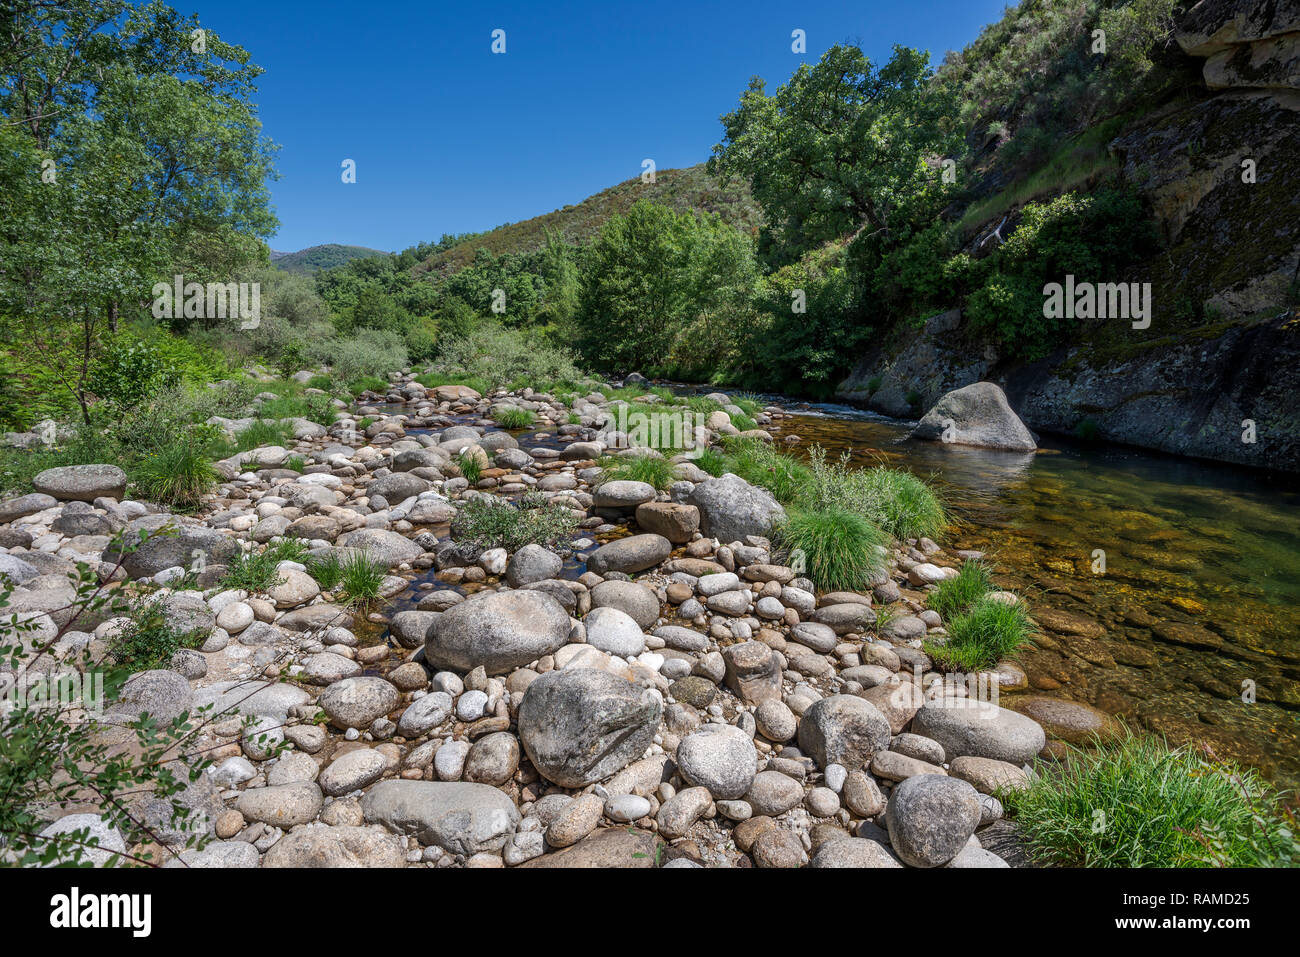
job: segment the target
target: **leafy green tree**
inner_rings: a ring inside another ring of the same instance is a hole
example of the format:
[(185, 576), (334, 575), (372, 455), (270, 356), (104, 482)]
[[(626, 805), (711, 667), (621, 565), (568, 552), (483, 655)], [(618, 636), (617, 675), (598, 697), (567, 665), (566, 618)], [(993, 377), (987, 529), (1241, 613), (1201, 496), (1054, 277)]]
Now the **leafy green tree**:
[(606, 368), (630, 369), (664, 364), (677, 336), (694, 320), (706, 313), (729, 313), (748, 301), (757, 274), (748, 237), (713, 216), (696, 217), (642, 200), (635, 204), (625, 216), (612, 216), (589, 251), (586, 264), (588, 279), (581, 301), (578, 320), (580, 348), (593, 361)]
[(766, 214), (770, 258), (777, 263), (792, 261), (801, 252), (860, 229), (886, 233), (898, 225), (899, 211), (915, 205), (916, 196), (943, 194), (940, 160), (957, 156), (963, 145), (954, 96), (934, 82), (927, 54), (897, 45), (889, 62), (878, 68), (855, 46), (836, 46), (827, 51), (816, 65), (803, 64), (771, 97), (765, 93), (765, 82), (756, 76), (742, 95), (738, 108), (722, 117), (724, 136), (710, 161), (710, 172), (743, 175)]

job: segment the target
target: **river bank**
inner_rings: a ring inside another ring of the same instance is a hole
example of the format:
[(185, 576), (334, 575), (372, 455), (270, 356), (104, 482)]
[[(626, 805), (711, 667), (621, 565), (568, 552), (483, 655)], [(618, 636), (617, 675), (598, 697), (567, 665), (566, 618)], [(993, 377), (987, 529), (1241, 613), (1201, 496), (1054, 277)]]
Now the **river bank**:
[[(165, 718), (208, 703), (243, 717), (205, 720), (190, 744), (213, 765), (182, 797), (216, 842), (177, 854), (176, 863), (260, 866), (315, 864), (723, 866), (1001, 866), (1026, 860), (1000, 799), (1028, 785), (1042, 754), (1059, 754), (1064, 741), (1119, 732), (1103, 712), (1050, 694), (1038, 667), (1001, 662), (973, 684), (946, 680), (926, 649), (943, 646), (949, 622), (931, 607), (933, 592), (980, 552), (920, 537), (892, 545), (869, 583), (856, 590), (818, 588), (768, 537), (784, 511), (772, 495), (733, 474), (715, 477), (686, 458), (670, 464), (663, 486), (610, 477), (610, 468), (631, 461), (608, 429), (616, 403), (601, 392), (561, 399), (527, 390), (482, 395), (460, 384), (430, 386), (396, 375), (387, 388), (339, 409), (329, 427), (298, 421), (286, 445), (258, 445), (217, 463), (222, 481), (190, 517), (124, 498), (123, 477), (109, 466), (75, 466), (37, 477), (38, 493), (2, 507), (9, 573), (21, 579), (12, 604), (61, 648), (110, 649), (131, 618), (84, 619), (66, 615), (68, 563), (82, 557), (122, 593), (148, 595), (197, 632), (195, 644), (131, 679), (103, 733), (129, 747), (122, 721), (146, 711)], [(718, 395), (705, 427), (710, 445), (745, 424), (790, 451), (820, 442), (816, 417)], [(1088, 659), (1086, 626), (1036, 599), (1029, 606), (1047, 632), (1041, 653), (1067, 646)], [(135, 852), (170, 854), (166, 831), (113, 827), (106, 837)], [(355, 602), (361, 587), (324, 571), (360, 556), (370, 565), (374, 600)], [(110, 537), (176, 526), (182, 549), (164, 537), (120, 556)], [(259, 582), (248, 575), (251, 556), (273, 557)], [(257, 421), (254, 416), (214, 423), (238, 435)]]

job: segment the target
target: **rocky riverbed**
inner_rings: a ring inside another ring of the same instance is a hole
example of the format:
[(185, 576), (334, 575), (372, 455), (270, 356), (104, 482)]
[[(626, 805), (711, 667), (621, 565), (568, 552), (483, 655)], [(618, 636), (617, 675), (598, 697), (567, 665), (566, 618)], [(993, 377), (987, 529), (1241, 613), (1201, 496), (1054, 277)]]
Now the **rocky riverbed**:
[[(1018, 694), (1014, 710), (969, 697), (969, 688), (933, 671), (921, 640), (943, 637), (943, 620), (926, 606), (926, 592), (967, 558), (925, 539), (898, 544), (868, 593), (819, 593), (766, 538), (782, 506), (734, 474), (713, 478), (683, 458), (667, 492), (634, 481), (604, 481), (596, 460), (619, 444), (604, 395), (594, 393), (568, 406), (532, 390), (483, 396), (461, 385), (425, 389), (405, 373), (326, 427), (298, 419), (293, 447), (262, 447), (218, 463), (225, 480), (196, 515), (171, 515), (151, 503), (124, 500), (125, 476), (112, 465), (60, 468), (37, 476), (37, 493), (0, 503), (0, 570), (16, 584), (10, 606), (42, 635), (58, 633), (77, 561), (124, 586), (157, 588), (169, 616), (207, 635), (197, 649), (180, 651), (167, 668), (137, 673), (101, 721), (104, 742), (128, 750), (134, 736), (121, 725), (146, 711), (161, 720), (211, 705), (216, 713), (193, 744), (214, 766), (181, 796), (213, 843), (175, 856), (151, 844), (183, 841), (144, 797), (133, 813), (151, 826), (152, 841), (97, 825), (103, 848), (153, 851), (172, 866), (516, 866), (1005, 867), (1024, 858), (996, 794), (1025, 785), (1051, 729), (1108, 728), (1107, 718), (1085, 705)], [(364, 552), (388, 567), (380, 602), (361, 609), (341, 603), (295, 561), (280, 565), (277, 583), (257, 594), (218, 586), (235, 555), (287, 537), (305, 541), (313, 557)], [(482, 548), (450, 534), (459, 509), (476, 496), (510, 499), (528, 494), (570, 511), (576, 530), (550, 547)], [(58, 651), (104, 648), (125, 622), (111, 619), (64, 631)], [(1025, 672), (1007, 662), (983, 677), (988, 691), (1024, 690)], [(513, 406), (537, 416), (524, 444), (496, 423)], [(112, 535), (174, 529), (123, 556), (112, 550)], [(778, 434), (787, 413), (772, 405), (754, 417), (762, 434)], [(93, 807), (76, 807), (54, 830), (94, 824)], [(706, 427), (711, 440), (738, 430), (716, 412)], [(467, 454), (482, 466), (473, 487), (455, 463)]]

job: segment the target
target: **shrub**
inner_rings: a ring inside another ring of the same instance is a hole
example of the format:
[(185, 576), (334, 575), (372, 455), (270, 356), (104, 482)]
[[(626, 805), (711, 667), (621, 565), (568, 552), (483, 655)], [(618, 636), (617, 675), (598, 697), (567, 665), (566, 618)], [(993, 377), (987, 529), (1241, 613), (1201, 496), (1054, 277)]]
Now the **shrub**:
[(499, 547), (514, 551), (528, 544), (538, 544), (548, 547), (569, 534), (577, 527), (577, 521), (571, 511), (563, 506), (548, 503), (540, 497), (526, 496), (517, 504), (492, 496), (478, 496), (465, 503), (452, 523), (451, 532), (456, 541), (473, 543), (485, 549)]
[(790, 510), (786, 520), (774, 532), (779, 545), (790, 553), (789, 563), (798, 571), (802, 571), (820, 588), (826, 590), (861, 590), (869, 587), (872, 577), (884, 568), (884, 546), (888, 544), (887, 535), (860, 515), (839, 509), (812, 510)]
[(119, 408), (129, 410), (139, 405), (165, 388), (175, 385), (179, 379), (179, 373), (151, 343), (125, 335), (111, 341), (101, 354), (92, 371), (88, 386), (97, 396)]
[[(435, 372), (474, 379), (499, 386), (519, 379), (539, 384), (550, 382), (579, 380), (581, 374), (569, 352), (550, 343), (539, 334), (525, 329), (508, 329), (495, 322), (483, 322), (462, 335), (447, 339), (443, 344), (434, 368)], [(481, 393), (488, 390), (470, 385)]]
[(133, 672), (149, 670), (160, 667), (165, 668), (178, 650), (196, 648), (207, 638), (206, 631), (202, 628), (187, 630), (177, 629), (168, 619), (161, 599), (149, 599), (132, 603), (129, 612), (129, 621), (109, 642), (109, 654), (113, 661)]
[(598, 463), (602, 469), (601, 482), (624, 481), (644, 482), (658, 490), (665, 490), (676, 480), (675, 471), (675, 464), (666, 458), (658, 456), (632, 454), (605, 458)]
[(981, 562), (974, 560), (966, 560), (957, 577), (945, 579), (937, 584), (936, 588), (927, 597), (927, 604), (937, 612), (946, 623), (967, 610), (993, 588), (989, 569)]
[(516, 407), (512, 407), (503, 410), (496, 416), (499, 427), (509, 430), (523, 429), (532, 425), (536, 418), (535, 414), (531, 411)]
[(329, 364), (332, 376), (342, 381), (351, 382), (365, 376), (382, 377), (409, 364), (406, 348), (399, 334), (388, 330), (371, 329), (347, 338), (331, 338), (310, 343), (306, 346), (308, 359), (315, 364)]
[(146, 498), (181, 509), (194, 508), (201, 504), (204, 495), (219, 481), (220, 477), (210, 461), (204, 443), (193, 437), (188, 436), (145, 457), (135, 469), (135, 482)]
[(1217, 764), (1187, 747), (1171, 749), (1155, 738), (1130, 733), (1115, 743), (1088, 750), (1072, 748), (1062, 761), (1042, 766), (1027, 791), (1002, 794), (1038, 864), (1074, 867), (1154, 867), (1251, 866), (1263, 859), (1283, 859), (1294, 852), (1294, 834), (1278, 799), (1254, 772)]
[(347, 388), (352, 395), (358, 396), (365, 392), (373, 392), (381, 394), (387, 391), (388, 381), (378, 376), (362, 376), (349, 382)]
[(975, 601), (969, 609), (954, 616), (946, 624), (947, 636), (943, 643), (926, 642), (924, 648), (937, 665), (949, 671), (973, 672), (992, 667), (1030, 642), (1034, 628), (1022, 601), (1010, 602), (984, 597)]

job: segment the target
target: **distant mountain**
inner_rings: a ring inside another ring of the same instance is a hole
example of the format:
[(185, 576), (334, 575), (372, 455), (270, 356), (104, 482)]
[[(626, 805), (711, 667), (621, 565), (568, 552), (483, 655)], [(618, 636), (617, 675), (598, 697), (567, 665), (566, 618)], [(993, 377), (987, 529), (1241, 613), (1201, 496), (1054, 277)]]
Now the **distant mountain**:
[(556, 231), (567, 241), (581, 243), (588, 242), (613, 215), (626, 213), (636, 201), (644, 199), (681, 211), (692, 210), (716, 213), (725, 221), (755, 235), (762, 221), (761, 213), (745, 182), (724, 183), (706, 173), (704, 163), (688, 168), (657, 171), (655, 183), (644, 183), (637, 177), (609, 188), (577, 203), (521, 222), (508, 224), (465, 240), (431, 255), (419, 269), (448, 275), (470, 265), (478, 248), (484, 248), (496, 255), (531, 252), (544, 246), (547, 229)]
[(380, 256), (388, 256), (388, 252), (359, 246), (335, 244), (325, 244), (311, 247), (294, 252), (285, 252), (271, 251), (270, 261), (279, 268), (289, 272), (311, 274), (342, 265), (352, 260)]

